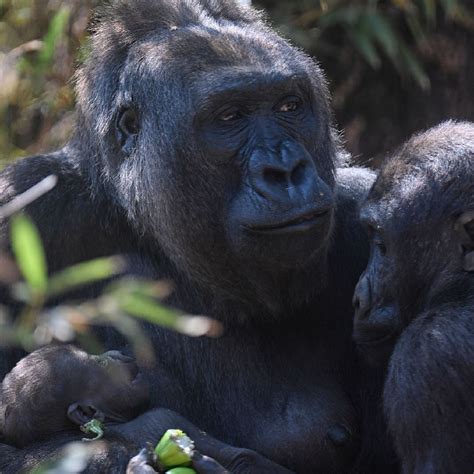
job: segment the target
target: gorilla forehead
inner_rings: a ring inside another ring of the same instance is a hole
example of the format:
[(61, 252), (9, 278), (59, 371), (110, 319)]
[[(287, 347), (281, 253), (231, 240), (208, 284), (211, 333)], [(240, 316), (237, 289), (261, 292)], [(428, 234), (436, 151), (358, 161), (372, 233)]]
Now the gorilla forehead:
[[(312, 60), (266, 27), (259, 14), (232, 1), (142, 0), (131, 1), (118, 0), (100, 11), (92, 26), (91, 46), (88, 58), (78, 70), (76, 76), (79, 117), (83, 117), (84, 124), (99, 136), (105, 136), (109, 129), (116, 105), (118, 87), (121, 83), (120, 77), (131, 77), (130, 72), (135, 70), (153, 81), (152, 87), (158, 86), (160, 78), (175, 76), (180, 81), (187, 80), (189, 75), (226, 66), (243, 67), (247, 66), (274, 71), (284, 72), (305, 70), (320, 101), (322, 113), (329, 119), (329, 106), (326, 100), (327, 89), (323, 74)], [(147, 72), (157, 73), (155, 77)], [(125, 67), (129, 74), (124, 74)]]
[(402, 230), (405, 222), (409, 227), (415, 215), (417, 221), (440, 219), (460, 213), (468, 207), (474, 207), (474, 125), (462, 122), (456, 123), (448, 121), (423, 133), (416, 135), (398, 150), (393, 157), (385, 162), (364, 206), (362, 214), (370, 220), (381, 222), (383, 218), (384, 223)]
[[(217, 24), (211, 29), (202, 24), (171, 28), (165, 32), (157, 32), (131, 47), (127, 62), (144, 64), (151, 70), (171, 69), (180, 76), (186, 76), (207, 73), (207, 81), (215, 77), (221, 82), (226, 80), (231, 74), (248, 72), (248, 83), (257, 82), (259, 78), (256, 74), (252, 79), (252, 74), (266, 73), (275, 77), (281, 76), (302, 75), (315, 76), (322, 80), (322, 73), (312, 60), (260, 24), (250, 26), (238, 24)], [(211, 88), (216, 81), (212, 81)]]

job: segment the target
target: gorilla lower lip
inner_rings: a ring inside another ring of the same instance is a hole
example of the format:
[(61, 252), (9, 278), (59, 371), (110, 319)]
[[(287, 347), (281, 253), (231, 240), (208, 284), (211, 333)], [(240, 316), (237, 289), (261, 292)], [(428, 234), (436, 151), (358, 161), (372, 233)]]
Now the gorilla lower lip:
[(396, 334), (395, 333), (397, 332), (392, 332), (387, 335), (380, 338), (375, 339), (357, 340), (356, 341), (357, 345), (362, 346), (373, 346), (381, 344), (388, 342), (394, 338)]
[(293, 219), (282, 222), (267, 224), (247, 226), (248, 230), (255, 233), (276, 234), (281, 234), (297, 232), (304, 232), (310, 229), (316, 224), (319, 219), (325, 217), (329, 212), (329, 208), (324, 210), (308, 212)]

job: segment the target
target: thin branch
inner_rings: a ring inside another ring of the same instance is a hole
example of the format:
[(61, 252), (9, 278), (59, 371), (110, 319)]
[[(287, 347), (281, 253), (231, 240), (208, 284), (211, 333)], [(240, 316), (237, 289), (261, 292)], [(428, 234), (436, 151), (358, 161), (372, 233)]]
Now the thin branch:
[(56, 175), (50, 175), (23, 193), (18, 195), (11, 201), (0, 208), (0, 218), (3, 219), (10, 216), (24, 208), (51, 190), (56, 186), (58, 179)]

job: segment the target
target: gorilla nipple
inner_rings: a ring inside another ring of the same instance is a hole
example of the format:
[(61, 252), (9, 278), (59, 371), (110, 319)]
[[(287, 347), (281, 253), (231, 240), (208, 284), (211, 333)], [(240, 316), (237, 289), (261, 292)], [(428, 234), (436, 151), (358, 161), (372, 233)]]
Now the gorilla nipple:
[(346, 445), (350, 441), (351, 435), (347, 428), (340, 424), (336, 424), (331, 427), (327, 432), (327, 436), (334, 445), (338, 447)]

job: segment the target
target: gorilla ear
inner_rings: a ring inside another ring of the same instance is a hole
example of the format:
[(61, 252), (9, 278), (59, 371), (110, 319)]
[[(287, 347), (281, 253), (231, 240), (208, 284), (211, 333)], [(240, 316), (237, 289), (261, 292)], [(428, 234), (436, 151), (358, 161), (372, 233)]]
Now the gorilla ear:
[(463, 253), (463, 270), (470, 272), (474, 272), (474, 210), (470, 210), (462, 213), (458, 218), (455, 225), (455, 229), (459, 237)]
[(119, 145), (127, 156), (131, 154), (136, 145), (136, 141), (139, 130), (139, 125), (138, 114), (133, 106), (123, 106), (120, 110), (117, 116), (115, 127), (116, 127), (116, 134)]
[(105, 417), (102, 411), (97, 409), (96, 407), (90, 404), (84, 403), (78, 403), (74, 403), (69, 406), (67, 411), (67, 415), (70, 421), (79, 426), (83, 425), (94, 419), (104, 422)]

